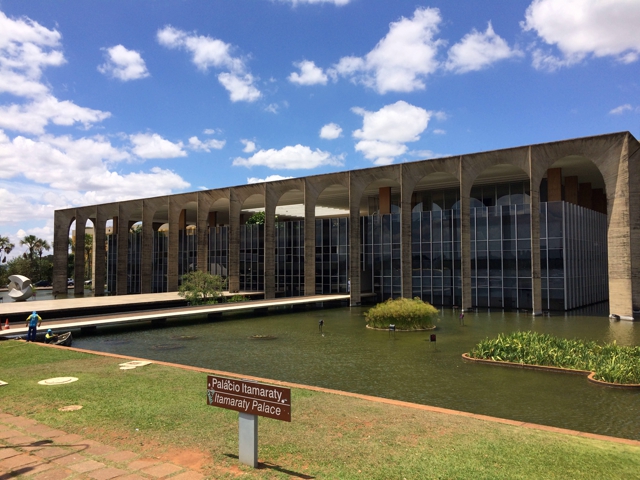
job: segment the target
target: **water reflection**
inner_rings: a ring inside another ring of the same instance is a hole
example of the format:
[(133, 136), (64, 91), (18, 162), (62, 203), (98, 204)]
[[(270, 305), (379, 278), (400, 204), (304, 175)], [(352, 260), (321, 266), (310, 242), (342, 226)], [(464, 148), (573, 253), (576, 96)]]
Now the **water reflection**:
[[(518, 420), (640, 440), (640, 392), (611, 389), (591, 384), (583, 377), (470, 364), (462, 361), (460, 355), (468, 351), (481, 339), (516, 330), (532, 330), (564, 337), (608, 342), (613, 340), (622, 345), (640, 345), (640, 325), (629, 322), (610, 322), (606, 316), (568, 315), (533, 317), (529, 314), (503, 311), (467, 313), (461, 326), (457, 312), (444, 310), (437, 325), (437, 347), (428, 340), (431, 332), (390, 334), (364, 328), (363, 308), (340, 308), (261, 316), (224, 317), (214, 322), (199, 318), (189, 323), (168, 321), (166, 327), (153, 329), (138, 327), (122, 330), (104, 330), (102, 335), (73, 337), (75, 347), (142, 357), (384, 397)], [(278, 337), (271, 341), (256, 341), (261, 337)], [(318, 331), (318, 321), (323, 318), (323, 332)]]

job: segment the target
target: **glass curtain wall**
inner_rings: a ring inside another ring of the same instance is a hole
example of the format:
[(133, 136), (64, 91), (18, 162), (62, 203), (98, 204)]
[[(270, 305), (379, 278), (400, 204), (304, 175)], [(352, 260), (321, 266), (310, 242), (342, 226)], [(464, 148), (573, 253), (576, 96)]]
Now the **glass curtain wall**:
[(557, 201), (540, 203), (541, 263), (542, 302), (543, 309), (556, 310), (566, 310), (607, 300), (608, 296), (607, 227), (607, 215), (569, 203)]
[(153, 236), (152, 290), (153, 293), (166, 292), (168, 288), (167, 284), (168, 262), (168, 231), (154, 231)]
[(116, 294), (117, 274), (117, 234), (106, 235), (106, 294)]
[(132, 294), (139, 294), (141, 291), (141, 270), (142, 248), (142, 232), (130, 232), (128, 236), (128, 252), (127, 293)]
[(412, 210), (412, 297), (418, 297), (434, 305), (443, 306), (461, 305), (462, 293), (461, 264), (461, 248), (459, 202), (459, 192), (456, 188), (438, 191), (417, 192), (414, 198), (415, 205)]
[(499, 184), (474, 187), (471, 192), (470, 227), (470, 237), (472, 306), (509, 309), (513, 308), (532, 309), (531, 251), (529, 189), (528, 181)]
[(281, 297), (304, 296), (304, 220), (294, 221), (276, 222), (275, 227), (275, 242), (276, 246), (275, 255), (275, 282), (276, 296)]
[(361, 217), (361, 261), (362, 275), (361, 280), (363, 293), (369, 291), (377, 294), (378, 301), (383, 301), (389, 298), (397, 298), (402, 296), (401, 277), (401, 260), (400, 215), (396, 213), (382, 215), (373, 215)]
[(194, 228), (190, 228), (183, 230), (179, 230), (178, 239), (178, 284), (181, 285), (183, 275), (193, 271), (197, 270), (197, 230)]
[(227, 226), (209, 227), (209, 273), (213, 275), (218, 275), (224, 278), (228, 278), (228, 237), (229, 227)]
[(325, 218), (316, 220), (316, 294), (326, 294), (349, 293), (349, 218)]
[(264, 224), (246, 224), (240, 226), (240, 253), (239, 257), (240, 279), (240, 289), (246, 291), (264, 291)]

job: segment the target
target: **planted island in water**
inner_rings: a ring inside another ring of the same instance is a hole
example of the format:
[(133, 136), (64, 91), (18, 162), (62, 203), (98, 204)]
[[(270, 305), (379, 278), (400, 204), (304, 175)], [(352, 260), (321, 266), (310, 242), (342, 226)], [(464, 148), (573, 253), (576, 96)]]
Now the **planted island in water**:
[(391, 324), (395, 325), (397, 330), (415, 331), (431, 329), (435, 328), (434, 322), (438, 314), (438, 310), (427, 302), (423, 302), (419, 297), (412, 299), (401, 298), (395, 299), (390, 299), (371, 308), (365, 315), (368, 328), (388, 329)]
[(640, 346), (620, 346), (615, 343), (601, 344), (594, 341), (585, 341), (577, 339), (566, 339), (529, 331), (521, 331), (508, 334), (500, 334), (497, 338), (484, 340), (475, 346), (468, 355), (473, 358), (542, 366), (548, 366), (578, 370), (586, 370), (594, 372), (594, 379), (615, 384), (640, 384)]

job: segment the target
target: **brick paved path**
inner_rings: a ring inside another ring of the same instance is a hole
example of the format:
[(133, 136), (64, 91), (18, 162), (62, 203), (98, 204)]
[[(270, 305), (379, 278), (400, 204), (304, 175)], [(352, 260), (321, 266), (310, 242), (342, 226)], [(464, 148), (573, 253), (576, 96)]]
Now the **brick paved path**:
[(27, 477), (36, 480), (88, 479), (97, 480), (146, 480), (150, 479), (187, 480), (202, 480), (204, 475), (181, 466), (152, 459), (141, 458), (134, 452), (120, 450), (80, 436), (53, 429), (27, 418), (0, 413), (0, 480), (5, 480), (17, 477)]

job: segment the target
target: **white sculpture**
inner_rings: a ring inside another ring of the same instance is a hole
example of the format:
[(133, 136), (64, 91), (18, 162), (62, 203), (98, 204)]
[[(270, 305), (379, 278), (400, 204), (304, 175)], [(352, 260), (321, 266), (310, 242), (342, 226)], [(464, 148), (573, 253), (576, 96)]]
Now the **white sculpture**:
[(25, 301), (33, 295), (33, 290), (30, 279), (24, 276), (20, 275), (12, 275), (8, 277), (10, 282), (8, 286), (9, 291), (8, 295), (15, 301)]

